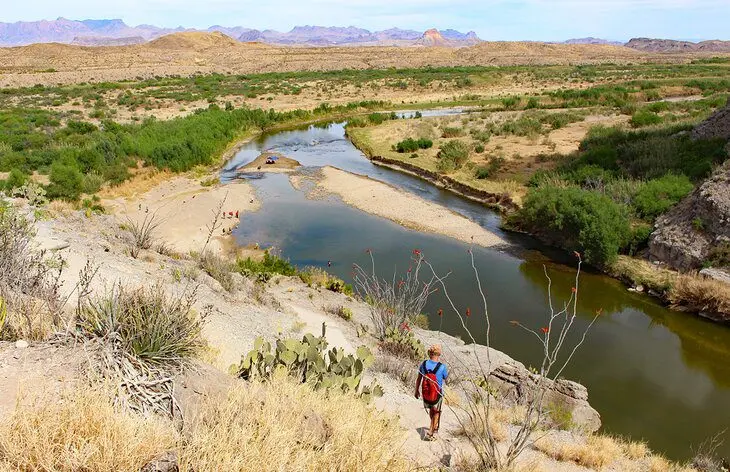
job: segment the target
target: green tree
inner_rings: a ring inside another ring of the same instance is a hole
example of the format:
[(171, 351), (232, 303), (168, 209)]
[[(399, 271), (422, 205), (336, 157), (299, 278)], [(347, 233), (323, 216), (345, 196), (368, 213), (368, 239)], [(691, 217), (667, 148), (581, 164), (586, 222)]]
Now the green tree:
[(29, 176), (16, 168), (12, 168), (8, 177), (5, 183), (5, 189), (9, 191), (23, 186), (28, 180)]

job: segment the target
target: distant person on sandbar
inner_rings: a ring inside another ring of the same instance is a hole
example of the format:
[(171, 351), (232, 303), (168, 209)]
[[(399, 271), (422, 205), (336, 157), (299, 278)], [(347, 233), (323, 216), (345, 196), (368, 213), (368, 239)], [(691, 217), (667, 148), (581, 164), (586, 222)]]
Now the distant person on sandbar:
[(440, 344), (434, 344), (428, 350), (429, 359), (425, 360), (419, 367), (419, 373), (416, 382), (415, 398), (422, 398), (424, 406), (430, 417), (430, 429), (425, 435), (425, 440), (430, 441), (434, 441), (439, 430), (443, 399), (443, 390), (444, 382), (448, 376), (448, 370), (446, 365), (439, 361), (442, 353), (442, 348)]

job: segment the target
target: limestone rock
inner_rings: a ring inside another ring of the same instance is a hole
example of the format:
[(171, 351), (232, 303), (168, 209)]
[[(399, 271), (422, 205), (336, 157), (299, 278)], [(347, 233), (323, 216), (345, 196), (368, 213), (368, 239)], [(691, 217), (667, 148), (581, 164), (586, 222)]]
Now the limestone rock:
[(730, 140), (730, 99), (728, 99), (727, 105), (723, 108), (717, 110), (714, 114), (694, 128), (691, 134), (693, 139), (712, 139), (719, 138), (727, 140)]
[(27, 341), (23, 340), (19, 340), (15, 342), (15, 347), (19, 349), (23, 349), (28, 348), (29, 344)]
[(724, 282), (730, 284), (730, 271), (720, 269), (712, 268), (706, 268), (699, 271), (700, 275), (716, 280)]
[(168, 451), (147, 464), (140, 469), (140, 472), (178, 472), (179, 470), (177, 458), (177, 453), (173, 451)]
[(713, 248), (730, 241), (730, 159), (722, 165), (701, 185), (675, 207), (657, 220), (654, 231), (650, 237), (649, 248), (650, 259), (663, 261), (675, 269), (688, 270), (700, 268)]

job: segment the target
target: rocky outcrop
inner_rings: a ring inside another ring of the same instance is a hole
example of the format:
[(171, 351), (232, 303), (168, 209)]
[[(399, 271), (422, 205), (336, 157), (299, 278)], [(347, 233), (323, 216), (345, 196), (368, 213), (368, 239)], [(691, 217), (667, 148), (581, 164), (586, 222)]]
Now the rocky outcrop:
[[(451, 370), (450, 378), (462, 379), (479, 377), (483, 374), (487, 376), (489, 384), (497, 390), (502, 400), (508, 403), (522, 404), (528, 400), (540, 380), (540, 376), (532, 372), (522, 364), (500, 351), (482, 345), (468, 344), (454, 337), (431, 331), (416, 330), (415, 334), (426, 345), (443, 344), (443, 358)], [(597, 431), (601, 425), (600, 414), (588, 403), (588, 392), (585, 386), (572, 381), (561, 379), (555, 380), (543, 379), (542, 383), (545, 393), (542, 404), (545, 409), (557, 408), (569, 414), (571, 427), (591, 433)]]
[(711, 116), (694, 128), (691, 134), (692, 139), (719, 139), (730, 140), (730, 99), (728, 99), (728, 103), (725, 107), (718, 110)]
[(654, 231), (650, 237), (649, 248), (650, 259), (664, 262), (676, 269), (682, 270), (699, 269), (707, 259), (713, 248), (730, 243), (730, 159), (721, 166), (701, 185), (675, 207), (657, 220)]

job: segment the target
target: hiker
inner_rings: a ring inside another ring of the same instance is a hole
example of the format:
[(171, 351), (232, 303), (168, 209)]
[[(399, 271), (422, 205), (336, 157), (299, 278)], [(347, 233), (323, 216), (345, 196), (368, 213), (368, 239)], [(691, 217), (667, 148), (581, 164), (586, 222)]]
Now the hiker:
[(441, 345), (435, 344), (428, 349), (428, 353), (429, 359), (425, 360), (419, 367), (419, 373), (416, 383), (415, 398), (423, 398), (424, 408), (428, 411), (430, 418), (430, 428), (425, 436), (425, 440), (432, 441), (436, 440), (435, 436), (439, 429), (443, 398), (443, 384), (448, 376), (448, 370), (446, 365), (440, 362), (440, 358), (442, 351)]
[(328, 260), (327, 265), (329, 267), (333, 266), (332, 265), (332, 264), (331, 260)]

